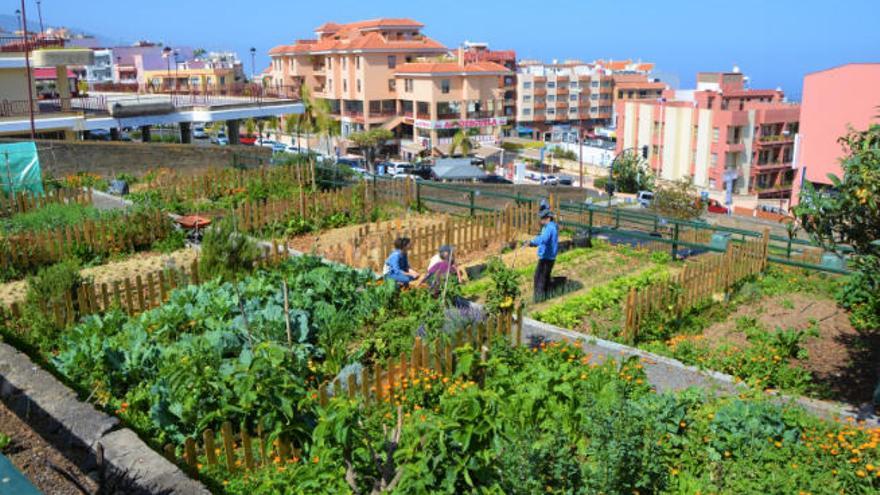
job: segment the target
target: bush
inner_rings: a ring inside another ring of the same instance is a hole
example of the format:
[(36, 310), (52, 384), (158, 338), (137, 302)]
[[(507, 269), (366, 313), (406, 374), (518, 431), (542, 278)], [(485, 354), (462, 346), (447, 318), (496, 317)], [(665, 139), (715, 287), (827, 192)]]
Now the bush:
[(652, 202), (652, 208), (660, 215), (676, 219), (687, 220), (697, 218), (703, 214), (704, 207), (700, 200), (696, 189), (693, 184), (691, 177), (683, 177), (674, 182), (660, 185), (654, 194), (654, 198)]
[(502, 260), (498, 257), (494, 257), (489, 260), (487, 267), (487, 272), (492, 281), (492, 285), (487, 292), (486, 301), (486, 308), (490, 313), (494, 313), (500, 310), (511, 310), (516, 299), (520, 297), (521, 293), (519, 282), (520, 275), (514, 270), (506, 266)]
[(29, 278), (21, 324), (26, 330), (24, 337), (25, 341), (45, 352), (51, 350), (55, 344), (55, 334), (60, 330), (57, 326), (54, 318), (54, 314), (50, 313), (52, 307), (64, 304), (68, 295), (76, 293), (80, 286), (89, 282), (80, 275), (80, 266), (78, 260), (68, 260), (40, 269), (36, 275)]
[(202, 259), (200, 269), (202, 277), (207, 279), (218, 277), (224, 281), (237, 281), (241, 276), (251, 272), (260, 254), (259, 249), (253, 239), (238, 231), (232, 218), (227, 217), (207, 230), (202, 242)]

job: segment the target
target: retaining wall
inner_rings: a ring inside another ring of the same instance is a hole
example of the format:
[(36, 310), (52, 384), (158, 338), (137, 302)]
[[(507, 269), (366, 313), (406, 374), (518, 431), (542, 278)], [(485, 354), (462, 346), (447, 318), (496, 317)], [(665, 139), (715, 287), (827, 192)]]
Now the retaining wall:
[[(268, 163), (272, 153), (268, 148), (251, 146), (215, 146), (188, 144), (88, 141), (36, 140), (42, 172), (57, 177), (62, 177), (80, 172), (87, 172), (106, 177), (114, 177), (122, 172), (138, 176), (158, 167), (165, 167), (189, 173), (200, 173), (212, 168), (234, 166), (238, 161), (253, 165), (261, 161)], [(21, 139), (0, 139), (0, 142), (17, 142)]]

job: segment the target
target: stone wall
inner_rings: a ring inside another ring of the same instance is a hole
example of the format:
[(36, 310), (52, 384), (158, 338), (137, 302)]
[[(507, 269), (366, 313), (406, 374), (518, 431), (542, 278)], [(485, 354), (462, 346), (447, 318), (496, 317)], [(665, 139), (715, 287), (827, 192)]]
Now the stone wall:
[[(241, 164), (252, 166), (268, 162), (272, 152), (267, 148), (248, 146), (205, 146), (157, 143), (84, 141), (36, 140), (42, 170), (45, 175), (61, 177), (81, 172), (88, 172), (107, 177), (114, 177), (121, 173), (141, 175), (152, 169), (163, 167), (195, 173), (214, 167), (226, 167)], [(0, 142), (12, 142), (21, 140), (0, 139)]]

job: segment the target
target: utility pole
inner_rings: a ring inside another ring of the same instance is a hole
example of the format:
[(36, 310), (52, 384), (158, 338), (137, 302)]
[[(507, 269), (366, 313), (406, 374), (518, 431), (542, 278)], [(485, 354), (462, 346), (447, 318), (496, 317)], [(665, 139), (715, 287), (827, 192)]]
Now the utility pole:
[(578, 131), (577, 138), (578, 151), (579, 171), (579, 187), (582, 188), (584, 187), (584, 180), (583, 157), (583, 138), (581, 135), (580, 131)]
[(251, 81), (253, 84), (256, 80), (255, 67), (255, 58), (256, 48), (251, 46), (250, 51), (252, 62), (252, 74)]

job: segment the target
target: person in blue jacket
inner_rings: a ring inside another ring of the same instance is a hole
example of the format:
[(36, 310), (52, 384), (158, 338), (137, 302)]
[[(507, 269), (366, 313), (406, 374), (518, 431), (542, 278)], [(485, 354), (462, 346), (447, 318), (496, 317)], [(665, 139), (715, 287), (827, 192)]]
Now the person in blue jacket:
[(548, 208), (544, 208), (539, 212), (542, 228), (540, 234), (526, 244), (537, 248), (538, 264), (534, 276), (534, 297), (535, 301), (541, 301), (545, 299), (550, 288), (551, 273), (554, 265), (558, 250), (558, 227), (554, 220), (554, 213)]
[(418, 278), (419, 274), (410, 268), (407, 256), (408, 249), (411, 242), (409, 238), (405, 237), (400, 237), (394, 240), (394, 249), (385, 261), (383, 269), (383, 275), (386, 280), (392, 280), (399, 286), (408, 287), (410, 282)]

